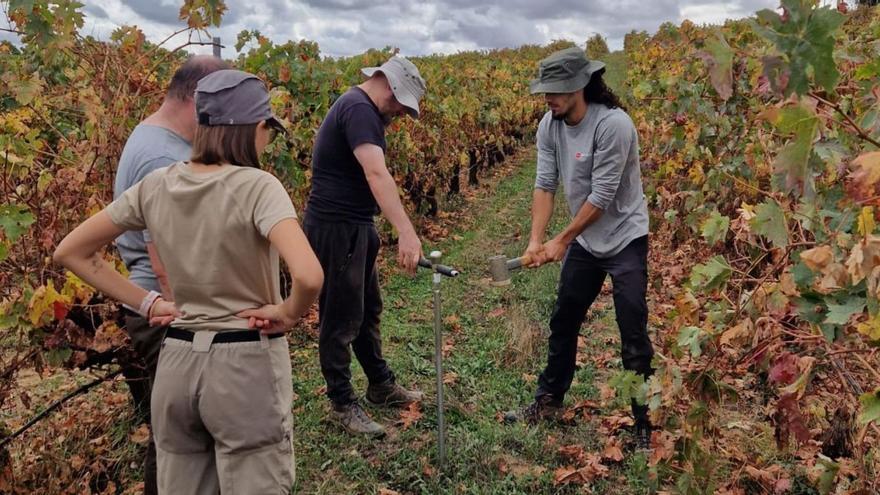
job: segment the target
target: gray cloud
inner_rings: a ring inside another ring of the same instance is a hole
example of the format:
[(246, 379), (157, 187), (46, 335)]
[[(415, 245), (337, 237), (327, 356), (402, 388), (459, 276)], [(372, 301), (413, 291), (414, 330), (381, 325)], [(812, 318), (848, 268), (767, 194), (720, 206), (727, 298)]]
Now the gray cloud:
[[(227, 46), (223, 56), (234, 56), (233, 45), (239, 31), (255, 29), (276, 42), (305, 39), (318, 42), (322, 53), (332, 56), (345, 56), (361, 53), (370, 48), (399, 47), (404, 54), (417, 55), (546, 43), (556, 39), (568, 39), (581, 44), (595, 32), (605, 36), (612, 50), (621, 48), (624, 35), (633, 30), (655, 31), (666, 20), (677, 24), (687, 17), (698, 23), (720, 23), (725, 19), (750, 15), (760, 9), (778, 7), (779, 0), (620, 0), (610, 2), (586, 2), (582, 0), (427, 0), (416, 2), (409, 0), (391, 0), (378, 4), (371, 0), (226, 0), (228, 10), (220, 27), (209, 29), (212, 35), (221, 37)], [(181, 0), (84, 0), (87, 23), (99, 35), (111, 29), (112, 25), (138, 24), (151, 40), (160, 39), (182, 26), (178, 16)]]
[(84, 8), (84, 12), (88, 15), (97, 18), (101, 19), (105, 19), (109, 18), (107, 13), (100, 5), (87, 4)]
[(179, 13), (180, 7), (175, 5), (155, 0), (124, 0), (123, 4), (128, 7), (142, 18), (162, 24), (180, 24)]

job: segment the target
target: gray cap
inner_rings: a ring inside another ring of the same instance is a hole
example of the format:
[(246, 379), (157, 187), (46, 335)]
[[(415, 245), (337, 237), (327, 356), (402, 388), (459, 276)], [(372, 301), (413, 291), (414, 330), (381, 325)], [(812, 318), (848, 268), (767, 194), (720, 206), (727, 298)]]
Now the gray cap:
[(592, 74), (604, 72), (605, 64), (597, 60), (588, 60), (583, 50), (577, 47), (573, 47), (555, 52), (540, 61), (538, 78), (531, 81), (530, 86), (530, 94), (543, 93), (569, 93), (577, 91), (585, 87), (590, 81)]
[(387, 79), (394, 95), (398, 102), (405, 106), (409, 115), (415, 119), (419, 118), (419, 101), (425, 93), (426, 85), (416, 66), (404, 57), (394, 56), (379, 67), (364, 68), (361, 72), (368, 77), (372, 77), (377, 72), (383, 73)]
[(210, 126), (255, 124), (265, 120), (271, 126), (286, 134), (286, 130), (271, 110), (269, 103), (269, 94), (265, 84), (255, 75), (238, 70), (226, 69), (213, 72), (199, 80), (195, 92), (195, 106), (199, 124)]

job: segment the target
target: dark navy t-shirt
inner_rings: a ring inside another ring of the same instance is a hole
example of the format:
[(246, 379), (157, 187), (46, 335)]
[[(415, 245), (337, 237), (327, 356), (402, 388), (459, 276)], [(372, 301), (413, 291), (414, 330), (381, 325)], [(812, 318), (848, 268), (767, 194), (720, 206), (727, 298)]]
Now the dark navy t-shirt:
[(306, 210), (306, 220), (311, 220), (373, 224), (373, 218), (379, 211), (363, 169), (352, 152), (358, 145), (369, 143), (381, 147), (384, 153), (386, 146), (383, 119), (378, 109), (366, 93), (358, 87), (352, 87), (332, 105), (317, 134), (313, 149), (311, 191)]

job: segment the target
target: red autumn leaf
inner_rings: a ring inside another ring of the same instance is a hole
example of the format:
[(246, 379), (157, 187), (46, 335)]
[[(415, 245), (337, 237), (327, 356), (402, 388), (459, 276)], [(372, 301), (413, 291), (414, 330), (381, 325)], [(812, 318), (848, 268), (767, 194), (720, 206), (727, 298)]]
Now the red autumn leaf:
[(54, 318), (58, 321), (64, 320), (69, 311), (69, 307), (63, 301), (57, 300), (53, 302), (53, 308)]
[(770, 370), (769, 377), (771, 382), (781, 386), (786, 386), (794, 382), (799, 374), (798, 359), (796, 355), (789, 353), (784, 353), (775, 361)]
[(776, 409), (773, 415), (777, 444), (780, 449), (784, 449), (788, 442), (789, 437), (793, 434), (797, 442), (801, 444), (810, 440), (811, 436), (809, 429), (806, 424), (806, 419), (803, 415), (797, 400), (796, 394), (786, 394), (780, 398), (776, 405)]

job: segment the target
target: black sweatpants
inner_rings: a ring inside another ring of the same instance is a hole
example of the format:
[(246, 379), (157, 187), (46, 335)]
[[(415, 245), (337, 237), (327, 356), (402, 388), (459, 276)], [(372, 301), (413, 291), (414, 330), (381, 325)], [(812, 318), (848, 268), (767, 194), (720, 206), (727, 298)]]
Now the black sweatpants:
[(328, 398), (338, 406), (348, 404), (358, 399), (351, 384), (351, 348), (371, 384), (379, 384), (394, 381), (394, 375), (382, 355), (379, 329), (382, 304), (376, 261), (380, 245), (378, 234), (374, 225), (339, 222), (325, 222), (307, 219), (304, 224), (304, 231), (324, 270), (324, 284), (319, 300), (319, 356), (322, 373), (326, 381)]
[(607, 258), (597, 258), (584, 249), (577, 241), (572, 242), (567, 251), (561, 271), (556, 304), (550, 322), (550, 334), (547, 366), (540, 376), (536, 396), (550, 395), (561, 401), (570, 387), (574, 375), (579, 331), (589, 308), (599, 293), (608, 273), (612, 277), (614, 306), (622, 343), (622, 361), (625, 369), (632, 370), (646, 377), (652, 373), (651, 362), (653, 350), (647, 331), (648, 309), (646, 299), (648, 238), (644, 236), (634, 240), (617, 255)]

